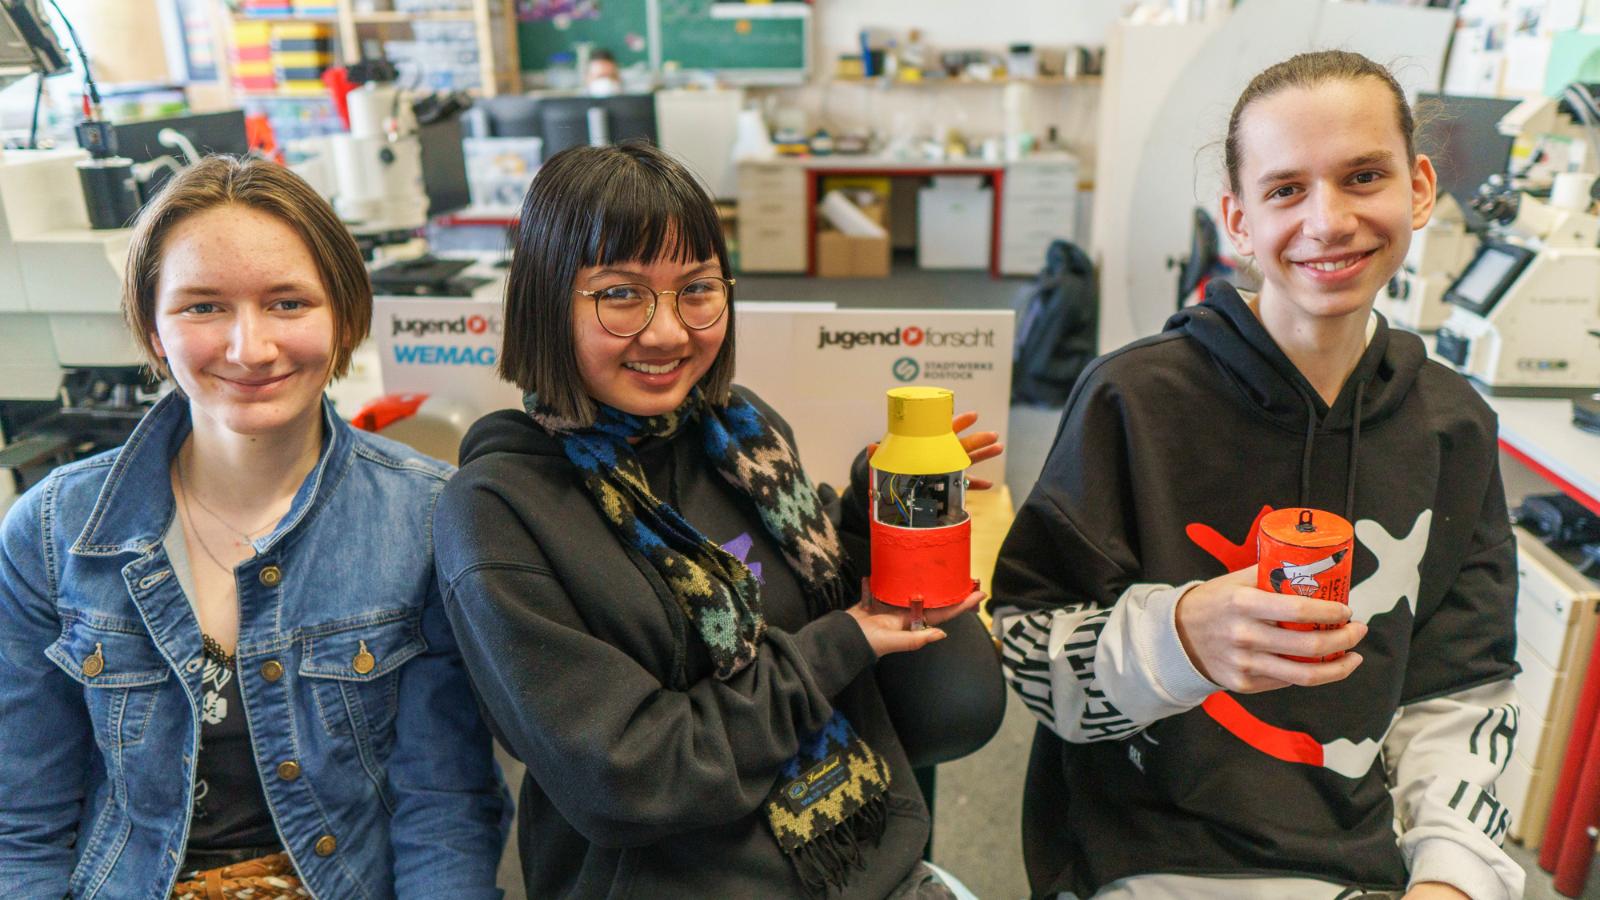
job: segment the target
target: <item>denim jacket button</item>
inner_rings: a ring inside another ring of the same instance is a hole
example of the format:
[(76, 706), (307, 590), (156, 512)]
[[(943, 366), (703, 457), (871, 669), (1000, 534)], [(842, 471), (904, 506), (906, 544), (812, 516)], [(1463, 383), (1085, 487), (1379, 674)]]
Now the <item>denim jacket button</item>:
[(104, 671), (104, 658), (101, 644), (96, 642), (95, 651), (81, 662), (81, 673), (88, 678), (95, 678)]
[(275, 587), (282, 581), (282, 571), (277, 565), (269, 565), (262, 568), (258, 574), (258, 579), (260, 584), (266, 587)]
[(358, 675), (365, 675), (373, 671), (376, 665), (376, 657), (370, 653), (364, 641), (360, 641), (358, 653), (352, 658), (352, 668)]
[(330, 856), (335, 852), (337, 845), (336, 839), (331, 835), (324, 835), (317, 840), (314, 846), (314, 852), (321, 857), (326, 857)]
[(275, 682), (279, 680), (284, 673), (284, 669), (281, 663), (276, 660), (267, 660), (260, 668), (261, 677), (268, 682)]
[(285, 781), (293, 781), (299, 778), (301, 773), (301, 768), (298, 762), (291, 760), (278, 763), (276, 770), (279, 778)]

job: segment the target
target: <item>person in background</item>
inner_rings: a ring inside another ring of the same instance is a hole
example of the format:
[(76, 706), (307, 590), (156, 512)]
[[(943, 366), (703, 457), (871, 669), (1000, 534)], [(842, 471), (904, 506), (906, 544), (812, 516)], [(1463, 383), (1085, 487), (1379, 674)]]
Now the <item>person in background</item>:
[[(519, 842), (529, 897), (950, 897), (947, 880), (922, 863), (930, 819), (891, 717), (895, 683), (879, 686), (875, 663), (886, 654), (926, 653), (939, 677), (954, 683), (1001, 679), (991, 640), (970, 612), (983, 595), (929, 614), (926, 630), (910, 630), (905, 613), (855, 601), (865, 556), (864, 461), (842, 503), (844, 540), (799, 463), (788, 424), (753, 394), (733, 386), (735, 329), (729, 261), (713, 201), (684, 166), (648, 143), (564, 150), (543, 164), (525, 199), (508, 278), (502, 374), (526, 392), (523, 410), (496, 412), (474, 424), (462, 445), (462, 468), (441, 496), (433, 533), (447, 608), (493, 731), (527, 769), (519, 804)], [(1000, 454), (995, 433), (981, 431), (962, 442), (977, 461)], [(962, 708), (929, 710), (953, 728)], [(996, 703), (984, 728), (991, 735), (1004, 709)]]
[(390, 440), (351, 430), (323, 396), (370, 328), (371, 290), (357, 245), (328, 204), (297, 176), (273, 162), (211, 157), (183, 171), (141, 212), (131, 237), (123, 301), (127, 323), (153, 371), (174, 383), (120, 448), (57, 469), (18, 500), (0, 525), (0, 883), (11, 900), (86, 898), (498, 898), (494, 876), (503, 844), (504, 793), (437, 590), (429, 536), (434, 505), (450, 469)]
[(604, 48), (598, 48), (591, 52), (584, 75), (585, 90), (591, 95), (599, 97), (614, 96), (622, 92), (621, 72), (618, 63), (611, 51)]
[[(1371, 308), (1434, 207), (1435, 169), (1413, 146), (1413, 112), (1387, 69), (1354, 53), (1331, 51), (1299, 55), (1257, 74), (1236, 102), (1226, 134), (1223, 229), (1263, 276), (1258, 294), (1213, 280), (1204, 303), (1175, 314), (1162, 334), (1138, 341), (1091, 364), (1068, 402), (1054, 449), (1002, 547), (991, 608), (1010, 684), (1039, 720), (1024, 800), (1024, 850), (1034, 894), (1106, 898), (1346, 898), (1371, 893), (1417, 900), (1508, 900), (1522, 896), (1524, 872), (1501, 848), (1510, 819), (1493, 792), (1516, 738), (1515, 548), (1499, 473), (1495, 416), (1461, 376), (1428, 359), (1418, 337), (1393, 330)], [(1349, 606), (1256, 589), (1256, 537), (1265, 512), (1290, 506), (1334, 511), (1354, 524), (1356, 543)]]

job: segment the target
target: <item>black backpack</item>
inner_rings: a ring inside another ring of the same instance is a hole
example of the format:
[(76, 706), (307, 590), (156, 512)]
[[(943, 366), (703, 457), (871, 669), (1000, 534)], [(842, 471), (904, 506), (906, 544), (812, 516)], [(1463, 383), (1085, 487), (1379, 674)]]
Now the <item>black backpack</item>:
[(1055, 240), (1047, 250), (1045, 267), (1035, 281), (1018, 296), (1011, 402), (1055, 406), (1064, 405), (1080, 373), (1097, 354), (1098, 291), (1093, 264), (1081, 249), (1067, 240)]

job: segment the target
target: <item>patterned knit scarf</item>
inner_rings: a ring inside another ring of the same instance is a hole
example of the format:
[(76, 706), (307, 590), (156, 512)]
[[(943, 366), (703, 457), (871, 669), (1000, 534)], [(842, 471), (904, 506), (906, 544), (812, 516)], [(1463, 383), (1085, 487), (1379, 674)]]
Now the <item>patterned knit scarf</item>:
[(711, 653), (718, 679), (728, 679), (752, 662), (765, 628), (757, 581), (744, 563), (694, 528), (678, 511), (652, 494), (644, 470), (627, 439), (649, 437), (670, 438), (691, 421), (700, 421), (706, 453), (722, 476), (736, 489), (752, 499), (763, 524), (802, 583), (813, 617), (844, 606), (847, 595), (841, 579), (842, 553), (836, 532), (789, 444), (752, 404), (735, 395), (723, 409), (707, 403), (697, 387), (678, 410), (652, 417), (635, 416), (601, 404), (595, 424), (581, 428), (541, 407), (533, 393), (524, 398), (525, 409), (540, 426), (561, 438), (566, 455), (581, 472), (584, 484), (613, 528), (658, 571)]
[[(580, 470), (585, 486), (616, 533), (645, 557), (663, 580), (709, 650), (717, 679), (729, 679), (755, 660), (765, 628), (758, 583), (746, 564), (698, 531), (676, 509), (654, 496), (628, 438), (672, 437), (687, 423), (699, 421), (705, 452), (725, 479), (754, 502), (762, 522), (802, 584), (812, 619), (846, 604), (839, 539), (792, 448), (751, 403), (735, 395), (724, 408), (710, 404), (696, 387), (679, 409), (660, 416), (638, 417), (600, 404), (595, 424), (584, 427), (553, 414), (531, 393), (524, 397), (524, 407), (538, 425), (561, 438), (566, 456)], [(846, 882), (850, 869), (864, 865), (860, 844), (880, 840), (886, 823), (887, 764), (857, 734), (837, 710), (821, 730), (802, 741), (798, 753), (784, 767), (763, 809), (776, 838), (810, 893), (818, 897)]]

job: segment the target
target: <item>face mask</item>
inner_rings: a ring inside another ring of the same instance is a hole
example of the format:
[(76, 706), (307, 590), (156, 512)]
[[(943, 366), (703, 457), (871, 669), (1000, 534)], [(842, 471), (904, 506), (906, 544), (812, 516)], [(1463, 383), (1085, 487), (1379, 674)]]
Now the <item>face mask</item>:
[(609, 78), (597, 78), (588, 83), (588, 93), (592, 96), (603, 97), (621, 94), (621, 83), (617, 79)]

